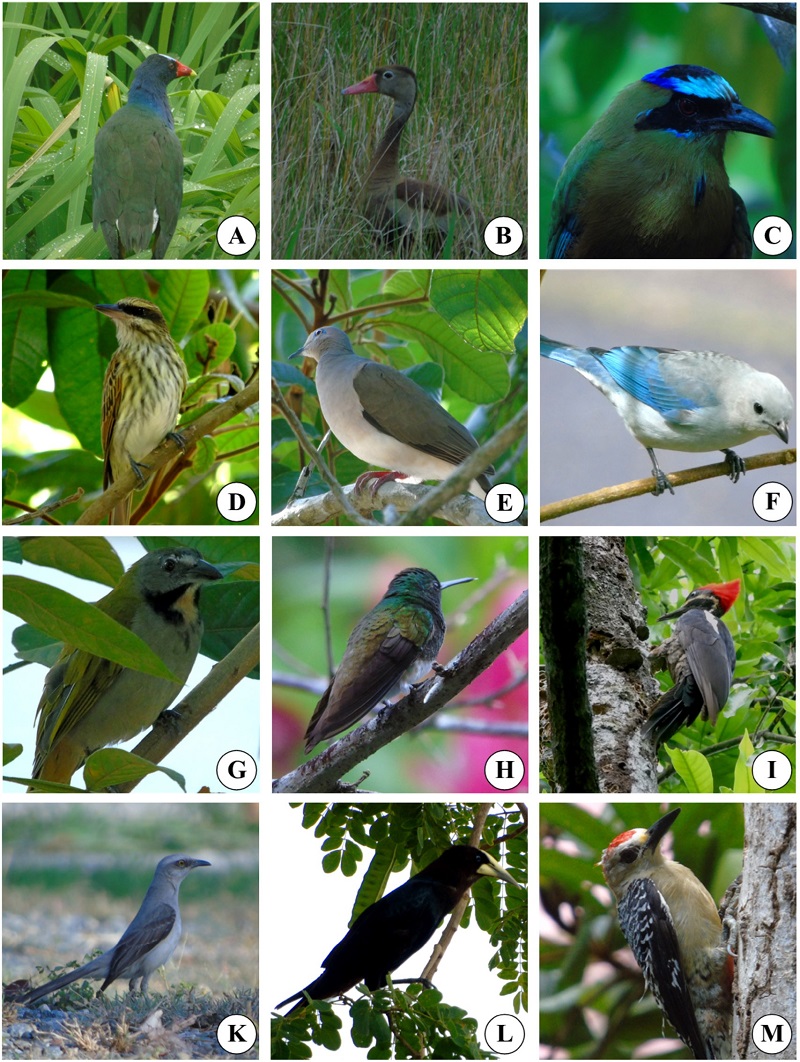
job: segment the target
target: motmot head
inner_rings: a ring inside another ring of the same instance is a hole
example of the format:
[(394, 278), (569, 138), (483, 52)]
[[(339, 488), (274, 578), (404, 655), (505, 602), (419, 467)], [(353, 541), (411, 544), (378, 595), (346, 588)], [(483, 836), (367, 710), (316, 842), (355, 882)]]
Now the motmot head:
[(730, 84), (716, 72), (696, 65), (675, 65), (655, 70), (622, 89), (568, 156), (558, 180), (553, 199), (547, 258), (639, 258), (750, 258), (752, 242), (745, 203), (730, 185), (724, 162), (725, 137), (731, 132), (747, 132), (766, 137), (776, 136), (774, 127), (765, 117), (743, 106)]
[(640, 94), (647, 107), (636, 114), (633, 127), (638, 131), (659, 130), (680, 138), (704, 138), (714, 136), (724, 141), (725, 134), (732, 132), (746, 132), (767, 137), (775, 137), (775, 128), (765, 117), (741, 104), (738, 96), (730, 84), (720, 75), (709, 69), (693, 65), (674, 65), (653, 71), (642, 78), (640, 84), (648, 87)]

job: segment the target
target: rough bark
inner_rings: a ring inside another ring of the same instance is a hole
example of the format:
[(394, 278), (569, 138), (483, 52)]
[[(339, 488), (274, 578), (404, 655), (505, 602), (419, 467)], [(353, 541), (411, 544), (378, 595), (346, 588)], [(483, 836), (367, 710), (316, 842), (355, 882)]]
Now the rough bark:
[[(745, 832), (744, 865), (738, 908), (734, 992), (734, 1054), (739, 1059), (794, 1059), (798, 1057), (795, 1038), (780, 1054), (758, 1051), (751, 1034), (754, 1024), (767, 1015), (783, 1017), (790, 1025), (793, 1035), (797, 1036), (796, 957), (796, 807), (791, 803), (745, 804)], [(767, 1025), (774, 1032), (776, 1023), (772, 1019)]]
[(647, 666), (647, 629), (643, 610), (634, 587), (622, 537), (596, 537), (580, 539), (585, 567), (587, 622), (586, 661), (588, 691), (593, 717), (593, 744), (600, 784), (599, 792), (657, 792), (656, 765), (652, 750), (640, 739), (640, 728), (647, 714), (647, 706), (660, 691)]
[(583, 552), (578, 538), (550, 537), (540, 540), (540, 600), (542, 645), (546, 663), (553, 785), (560, 792), (598, 792), (599, 784), (594, 755), (592, 732), (592, 714), (587, 692), (586, 663), (586, 619)]

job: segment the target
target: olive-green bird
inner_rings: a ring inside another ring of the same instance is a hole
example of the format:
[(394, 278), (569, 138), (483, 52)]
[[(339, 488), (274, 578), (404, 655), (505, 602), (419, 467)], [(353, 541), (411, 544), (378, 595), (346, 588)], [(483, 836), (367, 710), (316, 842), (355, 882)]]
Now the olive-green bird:
[(141, 638), (157, 653), (179, 681), (172, 681), (127, 668), (67, 644), (48, 673), (37, 711), (38, 723), (33, 778), (67, 784), (91, 752), (132, 738), (151, 725), (180, 692), (191, 671), (200, 647), (204, 625), (198, 609), (202, 584), (222, 578), (222, 574), (193, 548), (165, 548), (149, 553), (131, 566), (115, 588), (97, 603), (97, 607)]

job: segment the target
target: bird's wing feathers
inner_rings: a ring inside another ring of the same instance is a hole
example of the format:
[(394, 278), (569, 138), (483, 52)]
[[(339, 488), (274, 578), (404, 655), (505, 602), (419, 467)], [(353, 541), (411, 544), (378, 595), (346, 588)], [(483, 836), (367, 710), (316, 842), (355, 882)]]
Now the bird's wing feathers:
[(598, 355), (604, 367), (618, 385), (638, 400), (659, 410), (668, 409), (678, 406), (691, 407), (691, 403), (684, 398), (681, 393), (667, 383), (660, 370), (659, 359), (660, 351), (655, 348), (624, 346), (611, 349)]
[(701, 356), (693, 353), (653, 347), (621, 346), (604, 352), (590, 347), (590, 352), (596, 357), (618, 386), (638, 400), (660, 412), (665, 418), (682, 422), (688, 412), (718, 404), (719, 397), (715, 389), (698, 373), (691, 373), (691, 360)]
[(121, 359), (115, 354), (108, 366), (104, 379), (102, 409), (101, 436), (104, 455), (104, 476), (103, 485), (105, 491), (112, 483), (112, 477), (110, 456), (112, 439), (114, 427), (117, 422), (122, 389)]
[[(633, 934), (629, 942), (640, 967), (650, 970), (650, 960), (653, 953), (658, 954), (670, 975), (663, 978), (658, 983), (661, 1005), (669, 1020), (680, 1033), (681, 1037), (693, 1050), (696, 1058), (708, 1057), (696, 1017), (694, 1007), (680, 963), (680, 949), (671, 913), (663, 896), (652, 880), (645, 878), (636, 883), (642, 894), (642, 909), (653, 911), (652, 925), (648, 934), (637, 935)], [(653, 985), (648, 978), (648, 988), (653, 989)], [(645, 941), (649, 944), (651, 948), (645, 947)]]
[(415, 878), (411, 879), (364, 910), (342, 940), (332, 950), (322, 964), (325, 969), (334, 972), (345, 968), (359, 980), (364, 979), (370, 988), (376, 988), (385, 983), (386, 974), (392, 972), (426, 943), (452, 905), (448, 890), (436, 884)]
[(149, 246), (156, 225), (155, 208), (165, 241), (164, 251), (174, 231), (182, 201), (183, 158), (181, 144), (173, 130), (157, 115), (148, 108), (135, 106), (129, 103), (109, 119), (96, 138), (93, 177), (93, 226), (103, 225), (105, 231), (117, 228), (126, 251), (141, 251)]
[(375, 706), (399, 690), (404, 673), (410, 668), (418, 654), (418, 647), (407, 635), (423, 640), (418, 630), (405, 630), (386, 612), (380, 620), (372, 613), (368, 613), (353, 630), (341, 663), (333, 679), (317, 705), (306, 730), (306, 752), (320, 741), (335, 736), (357, 722)]
[(685, 650), (689, 666), (702, 695), (705, 708), (713, 724), (721, 709), (727, 701), (729, 695), (732, 675), (726, 655), (717, 650), (722, 639), (717, 630), (706, 614), (701, 615), (691, 624), (683, 622), (692, 616), (691, 612), (682, 617), (682, 621), (676, 628), (681, 644)]
[(37, 732), (37, 749), (43, 750), (42, 757), (52, 748), (55, 741), (75, 728), (84, 718), (113, 683), (122, 670), (122, 666), (111, 662), (79, 649), (66, 649), (46, 677), (43, 693), (36, 712), (39, 721)]
[(752, 259), (752, 237), (746, 207), (741, 197), (735, 190), (731, 188), (731, 195), (733, 203), (733, 212), (732, 239), (726, 255), (727, 258), (744, 259)]
[(145, 922), (137, 925), (137, 918), (133, 921), (120, 939), (113, 951), (104, 987), (112, 983), (117, 977), (133, 977), (132, 969), (163, 940), (169, 935), (175, 923), (176, 911), (174, 906), (163, 903), (149, 913)]
[(104, 222), (113, 222), (118, 217), (122, 204), (120, 177), (128, 181), (132, 176), (129, 163), (129, 154), (124, 145), (124, 139), (118, 134), (116, 116), (122, 112), (117, 110), (109, 119), (98, 133), (95, 139), (92, 179), (93, 213), (93, 228)]
[[(582, 195), (581, 189), (583, 176), (590, 170), (590, 164), (604, 145), (601, 139), (590, 142), (582, 141), (581, 145), (585, 150), (581, 153), (575, 151), (569, 157), (563, 168), (555, 189), (551, 210), (551, 225), (548, 237), (546, 257), (556, 259), (563, 259), (571, 257), (571, 250), (578, 241), (582, 228), (579, 219), (579, 206)], [(569, 168), (574, 153), (576, 158), (582, 153), (582, 158)]]
[(381, 365), (367, 361), (354, 377), (353, 385), (364, 408), (362, 415), (376, 429), (416, 449), (455, 464), (461, 463), (478, 445), (470, 433), (437, 402), (402, 373), (394, 371), (389, 375)]
[(154, 154), (157, 147), (157, 164), (159, 168), (159, 175), (155, 188), (155, 203), (158, 214), (157, 239), (154, 257), (163, 257), (174, 233), (182, 204), (183, 184), (183, 157), (181, 144), (175, 133), (165, 128), (154, 136)]
[[(396, 627), (392, 627), (387, 633), (380, 646), (370, 655), (369, 659), (359, 665), (355, 662), (360, 655), (354, 648), (352, 657), (346, 653), (329, 689), (324, 707), (329, 717), (329, 726), (335, 723), (337, 732), (345, 729), (360, 719), (373, 707), (392, 694), (405, 671), (411, 666), (418, 651), (414, 643), (408, 640)], [(352, 679), (345, 681), (344, 675), (352, 675)]]

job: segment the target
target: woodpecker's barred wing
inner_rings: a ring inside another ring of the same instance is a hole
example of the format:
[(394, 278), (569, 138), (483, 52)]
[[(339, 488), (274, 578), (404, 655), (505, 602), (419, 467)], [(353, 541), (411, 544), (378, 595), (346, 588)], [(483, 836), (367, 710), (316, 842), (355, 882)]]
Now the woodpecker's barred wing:
[(649, 877), (633, 880), (618, 905), (619, 922), (625, 937), (643, 973), (647, 986), (683, 1041), (693, 1052), (697, 1059), (713, 1058), (703, 1041), (688, 988), (681, 960), (676, 932), (669, 908), (659, 889)]

